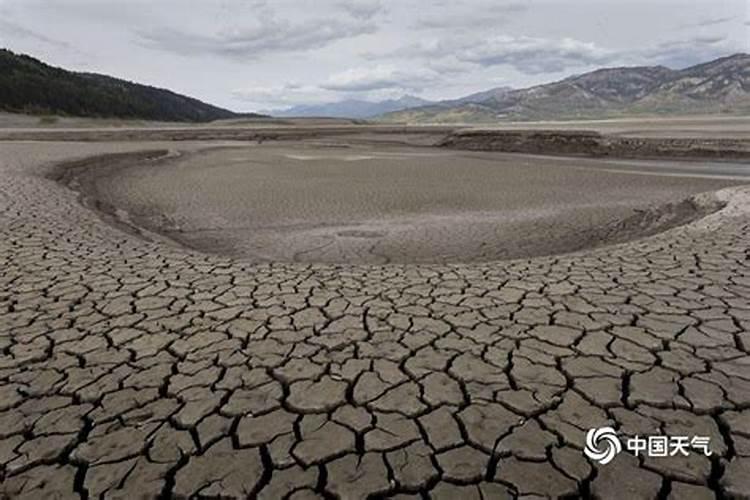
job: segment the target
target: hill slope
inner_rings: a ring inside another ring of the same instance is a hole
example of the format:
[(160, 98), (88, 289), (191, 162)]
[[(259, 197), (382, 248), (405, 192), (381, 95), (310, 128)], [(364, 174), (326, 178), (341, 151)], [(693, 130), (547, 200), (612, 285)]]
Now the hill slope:
[(611, 118), (627, 116), (647, 115), (732, 114), (750, 114), (750, 54), (737, 54), (681, 70), (673, 70), (663, 67), (635, 67), (602, 69), (548, 84), (493, 94), (492, 98), (482, 99), (483, 93), (477, 94), (480, 98), (468, 103), (466, 98), (384, 115), (380, 119), (393, 122), (472, 123), (486, 123), (515, 120), (554, 120)]
[(241, 116), (230, 111), (169, 91), (97, 74), (71, 72), (60, 68), (53, 67), (31, 57), (0, 49), (0, 110), (34, 114), (55, 114), (88, 117), (145, 119), (147, 120), (204, 122)]

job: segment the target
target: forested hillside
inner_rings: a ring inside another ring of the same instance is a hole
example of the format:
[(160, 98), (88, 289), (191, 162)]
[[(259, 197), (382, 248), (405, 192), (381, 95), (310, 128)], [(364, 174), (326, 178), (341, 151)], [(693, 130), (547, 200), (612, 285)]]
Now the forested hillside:
[(166, 90), (130, 82), (103, 75), (87, 73), (77, 73), (50, 66), (29, 56), (16, 54), (0, 48), (0, 110), (13, 112), (35, 114), (50, 114), (89, 117), (141, 119), (163, 121), (204, 122), (240, 116), (233, 112)]

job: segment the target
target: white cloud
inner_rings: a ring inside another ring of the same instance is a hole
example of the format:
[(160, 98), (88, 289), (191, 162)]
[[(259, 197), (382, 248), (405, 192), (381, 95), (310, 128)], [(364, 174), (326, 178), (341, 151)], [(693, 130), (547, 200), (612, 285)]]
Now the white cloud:
[(234, 90), (233, 93), (235, 97), (243, 101), (261, 106), (274, 107), (281, 107), (311, 102), (331, 102), (336, 100), (336, 95), (317, 86), (313, 85), (302, 85), (295, 82), (270, 86), (252, 86)]
[(405, 71), (390, 65), (377, 65), (370, 67), (361, 67), (350, 69), (333, 75), (320, 86), (328, 90), (355, 92), (362, 92), (386, 89), (399, 89), (417, 91), (436, 81), (439, 75), (432, 71), (426, 69)]
[(408, 93), (418, 93), (427, 85), (434, 84), (439, 75), (429, 70), (405, 71), (393, 66), (380, 65), (371, 67), (358, 67), (334, 74), (319, 82), (302, 84), (294, 81), (278, 85), (262, 86), (250, 86), (237, 89), (232, 94), (237, 98), (249, 103), (271, 107), (285, 107), (298, 104), (335, 102), (344, 98), (354, 98), (366, 100), (376, 100), (399, 97)]

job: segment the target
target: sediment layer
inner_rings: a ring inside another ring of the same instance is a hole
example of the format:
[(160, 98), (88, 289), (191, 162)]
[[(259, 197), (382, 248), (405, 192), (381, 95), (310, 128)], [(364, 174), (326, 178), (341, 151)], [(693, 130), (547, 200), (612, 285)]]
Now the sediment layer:
[(623, 137), (603, 134), (591, 131), (531, 130), (461, 130), (449, 135), (439, 143), (442, 147), (479, 151), (490, 151), (537, 154), (651, 159), (656, 158), (728, 159), (750, 159), (750, 141), (744, 139), (652, 137)]

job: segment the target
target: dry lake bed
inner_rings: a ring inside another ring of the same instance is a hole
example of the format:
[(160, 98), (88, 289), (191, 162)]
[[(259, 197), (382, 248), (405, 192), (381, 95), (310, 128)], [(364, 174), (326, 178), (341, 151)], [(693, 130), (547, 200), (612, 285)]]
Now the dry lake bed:
[[(245, 129), (241, 127), (0, 131), (0, 329), (0, 496), (11, 498), (483, 498), (550, 498), (655, 499), (746, 498), (750, 487), (750, 207), (750, 168), (745, 160), (572, 158), (434, 148), (446, 130), (334, 126), (313, 128)], [(709, 438), (706, 451), (697, 447), (663, 458), (623, 450), (605, 465), (583, 454), (588, 430), (611, 426), (624, 448), (630, 438), (661, 435)], [(670, 126), (648, 128), (650, 137), (669, 136)], [(747, 130), (733, 122), (731, 134), (743, 140)]]
[(98, 200), (123, 210), (140, 223), (201, 250), (259, 261), (355, 264), (420, 263), (463, 263), (555, 254), (641, 237), (704, 215), (706, 208), (683, 203), (692, 195), (748, 182), (750, 165), (703, 162), (697, 165), (663, 161), (614, 161), (531, 156), (384, 145), (308, 144), (273, 144), (202, 151), (156, 165), (152, 163), (120, 169), (95, 180)]

